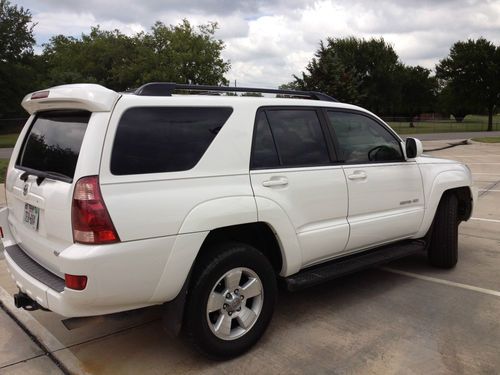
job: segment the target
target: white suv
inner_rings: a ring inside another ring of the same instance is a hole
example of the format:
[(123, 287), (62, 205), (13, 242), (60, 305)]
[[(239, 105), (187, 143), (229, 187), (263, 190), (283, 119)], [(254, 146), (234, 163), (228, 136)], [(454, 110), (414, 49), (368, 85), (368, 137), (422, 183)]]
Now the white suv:
[[(422, 144), (411, 137), (405, 142), (378, 117), (361, 108), (338, 102), (322, 93), (150, 83), (131, 93), (118, 93), (94, 84), (64, 85), (27, 95), (21, 104), (31, 114), (15, 146), (6, 177), (7, 207), (1, 211), (0, 219), (7, 266), (20, 291), (15, 297), (16, 306), (28, 309), (45, 308), (68, 318), (106, 314), (166, 303), (165, 320), (169, 329), (178, 332), (181, 327), (201, 350), (214, 357), (231, 357), (242, 353), (259, 340), (272, 316), (279, 280), (292, 291), (419, 251), (427, 251), (430, 264), (450, 268), (457, 263), (457, 229), (460, 222), (470, 217), (475, 195), (469, 168), (455, 161), (422, 156)], [(241, 91), (279, 94), (275, 97), (228, 96), (223, 91)]]

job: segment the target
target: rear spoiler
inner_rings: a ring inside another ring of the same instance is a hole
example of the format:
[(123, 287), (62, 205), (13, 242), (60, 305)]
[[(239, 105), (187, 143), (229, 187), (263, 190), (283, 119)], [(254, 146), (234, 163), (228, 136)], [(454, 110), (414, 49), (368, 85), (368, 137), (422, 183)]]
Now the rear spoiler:
[(86, 110), (92, 112), (107, 112), (112, 110), (116, 102), (122, 95), (97, 84), (70, 84), (53, 87), (45, 90), (32, 93), (25, 96), (21, 104), (29, 114), (44, 110), (57, 109), (77, 109)]

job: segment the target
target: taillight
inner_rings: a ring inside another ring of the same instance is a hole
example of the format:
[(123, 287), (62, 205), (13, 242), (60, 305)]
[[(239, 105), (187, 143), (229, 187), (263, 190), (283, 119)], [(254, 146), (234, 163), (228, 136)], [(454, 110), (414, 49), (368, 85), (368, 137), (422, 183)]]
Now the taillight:
[(90, 176), (79, 179), (75, 186), (72, 205), (72, 224), (74, 241), (86, 244), (102, 244), (119, 242), (120, 240), (109, 215), (102, 197), (97, 176)]
[(65, 286), (68, 288), (76, 290), (84, 290), (87, 284), (87, 276), (65, 274)]

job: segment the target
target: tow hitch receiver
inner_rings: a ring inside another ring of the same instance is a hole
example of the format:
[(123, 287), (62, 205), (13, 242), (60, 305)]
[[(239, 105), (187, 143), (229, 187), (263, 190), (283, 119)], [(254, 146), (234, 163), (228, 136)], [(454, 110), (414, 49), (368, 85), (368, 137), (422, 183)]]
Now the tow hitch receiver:
[(43, 309), (43, 307), (39, 305), (36, 301), (32, 300), (28, 295), (22, 292), (21, 292), (14, 294), (14, 303), (17, 308), (22, 308), (29, 311), (35, 311), (33, 310)]

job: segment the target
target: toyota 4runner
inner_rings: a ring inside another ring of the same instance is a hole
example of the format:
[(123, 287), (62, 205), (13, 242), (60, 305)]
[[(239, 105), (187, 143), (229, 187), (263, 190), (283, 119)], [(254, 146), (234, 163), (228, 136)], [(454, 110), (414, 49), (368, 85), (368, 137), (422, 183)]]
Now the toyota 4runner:
[[(31, 114), (15, 145), (6, 176), (6, 207), (0, 213), (5, 259), (20, 292), (14, 296), (17, 307), (47, 309), (66, 317), (94, 316), (165, 304), (165, 325), (173, 332), (182, 329), (202, 351), (214, 357), (231, 357), (243, 353), (260, 339), (272, 317), (279, 282), (292, 291), (411, 254), (426, 251), (430, 265), (451, 269), (457, 262), (457, 225), (471, 216), (475, 196), (470, 169), (461, 163), (422, 155), (422, 143), (414, 138), (403, 140), (377, 116), (357, 106), (341, 103), (321, 93), (310, 92), (150, 83), (131, 93), (119, 93), (94, 84), (63, 85), (27, 95), (21, 104)], [(232, 91), (259, 92), (261, 97), (226, 95)]]

